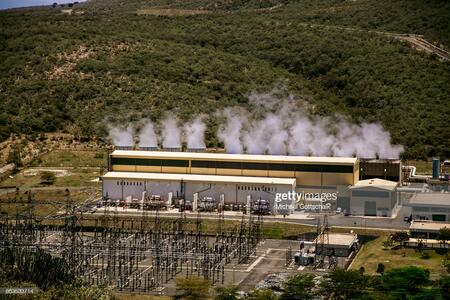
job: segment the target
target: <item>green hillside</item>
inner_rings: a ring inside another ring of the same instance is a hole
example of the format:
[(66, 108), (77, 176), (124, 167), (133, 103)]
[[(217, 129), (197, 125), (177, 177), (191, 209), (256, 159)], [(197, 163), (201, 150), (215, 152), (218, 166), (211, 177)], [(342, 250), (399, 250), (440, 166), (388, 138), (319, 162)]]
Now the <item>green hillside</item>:
[[(422, 34), (429, 41), (450, 48), (450, 5), (447, 1), (385, 0), (333, 1), (329, 0), (265, 1), (246, 1), (92, 0), (85, 4), (75, 5), (70, 14), (62, 7), (0, 11), (0, 141), (14, 133), (65, 131), (87, 138), (104, 134), (104, 120), (138, 120), (144, 117), (158, 119), (163, 112), (170, 110), (188, 120), (193, 113), (213, 114), (217, 109), (234, 105), (249, 106), (245, 95), (252, 91), (266, 91), (281, 83), (287, 90), (310, 102), (315, 114), (328, 115), (337, 112), (349, 116), (355, 121), (379, 121), (390, 131), (395, 143), (406, 145), (405, 158), (422, 158), (438, 154), (450, 158), (450, 62), (441, 61), (437, 57), (415, 49), (406, 43), (373, 31)], [(208, 141), (211, 146), (217, 143), (213, 136), (216, 126), (212, 117)]]

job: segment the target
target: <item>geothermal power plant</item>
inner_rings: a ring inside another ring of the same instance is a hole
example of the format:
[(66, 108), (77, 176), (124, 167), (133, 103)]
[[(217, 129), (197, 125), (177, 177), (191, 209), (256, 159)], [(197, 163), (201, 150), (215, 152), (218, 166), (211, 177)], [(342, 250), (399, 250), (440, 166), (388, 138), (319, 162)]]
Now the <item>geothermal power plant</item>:
[[(207, 126), (207, 116), (200, 115), (183, 124), (176, 115), (167, 114), (157, 123), (145, 119), (127, 127), (110, 127), (109, 135), (116, 149), (108, 156), (108, 172), (102, 176), (104, 205), (141, 209), (149, 209), (155, 206), (196, 211), (215, 211), (222, 205), (228, 210), (235, 211), (257, 210), (261, 213), (289, 215), (298, 210), (337, 211), (353, 215), (390, 216), (398, 203), (396, 188), (402, 181), (402, 166), (398, 159), (403, 147), (391, 144), (390, 134), (379, 124), (369, 123), (354, 124), (339, 116), (328, 118), (312, 116), (288, 100), (275, 101), (271, 96), (249, 95), (249, 102), (262, 110), (255, 113), (239, 108), (231, 107), (215, 114), (220, 123), (215, 133), (216, 138), (225, 148), (218, 152), (206, 151), (205, 138)], [(288, 195), (288, 199), (281, 198), (283, 194)]]
[[(164, 151), (115, 150), (109, 156), (108, 172), (102, 176), (104, 200), (120, 205), (143, 209), (159, 203), (167, 208), (185, 205), (190, 211), (205, 210), (211, 211), (217, 209), (221, 203), (231, 210), (257, 209), (259, 204), (264, 204), (264, 213), (289, 214), (307, 207), (315, 207), (319, 211), (332, 211), (337, 210), (356, 215), (389, 216), (397, 203), (395, 189), (401, 179), (401, 167), (399, 161), (361, 160), (357, 158), (286, 156)], [(304, 196), (288, 199), (277, 199), (277, 195), (294, 193)], [(380, 165), (384, 168), (380, 178), (375, 179)], [(357, 198), (362, 196), (366, 197), (364, 202)]]

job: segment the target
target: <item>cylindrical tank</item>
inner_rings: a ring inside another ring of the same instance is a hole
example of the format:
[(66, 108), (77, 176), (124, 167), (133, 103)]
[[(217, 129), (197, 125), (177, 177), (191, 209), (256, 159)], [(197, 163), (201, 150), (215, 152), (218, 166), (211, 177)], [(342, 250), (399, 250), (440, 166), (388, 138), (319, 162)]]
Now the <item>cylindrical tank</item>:
[(439, 158), (433, 158), (432, 163), (432, 178), (435, 179), (439, 179), (439, 171), (440, 163)]

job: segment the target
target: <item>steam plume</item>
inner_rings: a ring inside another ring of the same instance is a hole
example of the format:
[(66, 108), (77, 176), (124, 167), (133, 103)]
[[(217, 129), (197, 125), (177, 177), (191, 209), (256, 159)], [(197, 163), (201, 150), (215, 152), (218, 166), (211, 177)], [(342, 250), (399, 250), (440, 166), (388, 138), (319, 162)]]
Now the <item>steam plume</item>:
[(154, 124), (149, 120), (144, 120), (144, 126), (141, 130), (139, 136), (139, 146), (142, 147), (158, 147), (157, 136), (155, 132)]
[(238, 109), (229, 108), (224, 110), (222, 114), (226, 118), (226, 123), (219, 126), (219, 129), (217, 133), (217, 137), (224, 143), (226, 151), (229, 153), (236, 154), (243, 153), (243, 146), (241, 140), (241, 132), (243, 125), (243, 115), (239, 113)]
[(244, 148), (248, 154), (296, 155), (357, 157), (366, 158), (398, 158), (403, 149), (401, 145), (391, 145), (391, 135), (379, 124), (371, 123), (353, 124), (341, 116), (325, 117), (314, 116), (309, 113), (305, 102), (298, 102), (291, 96), (280, 99), (275, 95), (279, 90), (266, 94), (258, 94), (254, 93), (249, 96), (249, 102), (255, 107), (256, 115), (251, 119), (248, 111), (229, 110), (224, 113), (226, 121), (219, 129), (217, 136), (223, 142), (228, 153), (244, 153)]
[(127, 128), (122, 128), (114, 127), (109, 129), (109, 136), (115, 146), (133, 146), (134, 144), (133, 135), (133, 131), (132, 127), (128, 126)]
[(204, 140), (205, 138), (205, 134), (206, 126), (204, 122), (203, 121), (203, 116), (199, 116), (189, 123), (186, 124), (184, 128), (186, 143), (187, 141), (187, 148), (189, 149), (193, 149), (206, 148)]
[(177, 122), (178, 122), (177, 118), (169, 115), (167, 115), (165, 119), (161, 122), (162, 128), (162, 144), (164, 148), (177, 148), (181, 147), (181, 130), (178, 126)]
[[(338, 115), (327, 117), (318, 116), (310, 113), (310, 108), (305, 101), (298, 101), (291, 95), (283, 96), (283, 91), (275, 88), (272, 92), (264, 94), (253, 93), (248, 96), (251, 109), (246, 109), (235, 107), (228, 108), (216, 113), (215, 117), (226, 120), (218, 127), (217, 138), (224, 143), (226, 152), (235, 153), (286, 155), (355, 157), (368, 158), (398, 158), (403, 149), (402, 145), (392, 145), (391, 136), (380, 124), (364, 122), (360, 124), (353, 123)], [(206, 126), (204, 122), (205, 116), (198, 116), (183, 127), (179, 127), (177, 117), (167, 114), (160, 124), (162, 144), (164, 148), (180, 148), (182, 144), (181, 134), (184, 132), (183, 140), (187, 143), (187, 148), (205, 148), (205, 134)], [(145, 120), (139, 135), (140, 147), (156, 147), (158, 140), (153, 122)], [(133, 146), (133, 132), (132, 127), (124, 128), (113, 128), (108, 132), (116, 146)]]

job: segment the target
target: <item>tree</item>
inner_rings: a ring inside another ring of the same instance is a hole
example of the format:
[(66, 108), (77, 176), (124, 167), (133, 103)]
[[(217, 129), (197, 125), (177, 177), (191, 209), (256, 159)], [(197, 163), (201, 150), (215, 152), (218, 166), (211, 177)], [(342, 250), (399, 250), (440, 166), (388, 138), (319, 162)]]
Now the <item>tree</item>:
[(409, 236), (408, 232), (404, 231), (399, 231), (401, 232), (395, 232), (392, 236), (392, 240), (398, 243), (399, 243), (400, 246), (404, 246), (404, 244), (408, 239), (409, 241)]
[(416, 294), (410, 296), (413, 296), (409, 299), (420, 300), (444, 300), (443, 295), (439, 289), (433, 288), (424, 288)]
[(393, 291), (396, 293), (418, 293), (422, 288), (430, 283), (429, 276), (429, 271), (415, 266), (392, 269), (386, 272), (385, 273), (382, 278), (382, 286), (378, 288), (386, 292)]
[(447, 272), (448, 273), (450, 273), (450, 258), (449, 260), (448, 256), (446, 256), (443, 261), (443, 265)]
[(258, 290), (254, 290), (249, 296), (244, 299), (249, 300), (276, 300), (277, 298), (277, 297), (274, 293), (274, 292), (268, 289), (260, 289)]
[(314, 280), (314, 276), (310, 274), (298, 274), (291, 277), (285, 282), (284, 287), (284, 292), (279, 299), (285, 300), (294, 299), (309, 299), (313, 298), (314, 294), (315, 283)]
[(7, 161), (7, 163), (13, 163), (16, 169), (23, 166), (21, 155), (21, 148), (19, 144), (15, 144), (17, 145), (12, 146), (8, 154)]
[(383, 263), (379, 263), (377, 266), (377, 268), (376, 272), (379, 274), (383, 275), (385, 270), (385, 267)]
[(177, 294), (173, 299), (192, 300), (200, 300), (209, 298), (209, 290), (211, 285), (210, 281), (204, 279), (196, 278), (176, 278), (176, 286)]
[(56, 179), (56, 177), (54, 173), (49, 171), (43, 171), (45, 172), (41, 172), (40, 178), (41, 176), (41, 182), (45, 184), (49, 184), (50, 185), (54, 183)]
[(216, 295), (214, 299), (219, 300), (233, 300), (237, 299), (238, 293), (237, 294), (238, 288), (235, 286), (231, 286), (223, 287), (225, 286), (221, 286), (215, 288)]
[(437, 280), (437, 285), (442, 295), (445, 295), (446, 298), (444, 299), (450, 299), (450, 276), (443, 276), (438, 282)]
[(64, 259), (58, 257), (54, 257), (44, 251), (45, 250), (30, 251), (26, 249), (10, 247), (0, 251), (0, 270), (8, 276), (5, 277), (16, 280), (35, 283), (39, 288), (44, 289), (51, 287), (60, 287), (65, 284), (69, 284), (73, 283), (75, 279), (67, 263)]
[(442, 228), (440, 228), (440, 229), (437, 236), (438, 240), (442, 242), (444, 244), (444, 248), (446, 248), (446, 244), (450, 239), (450, 228), (444, 227)]
[(324, 277), (324, 279), (320, 285), (320, 294), (324, 296), (329, 299), (354, 299), (364, 295), (367, 285), (368, 281), (366, 277), (358, 271), (347, 271), (340, 269), (336, 269)]

